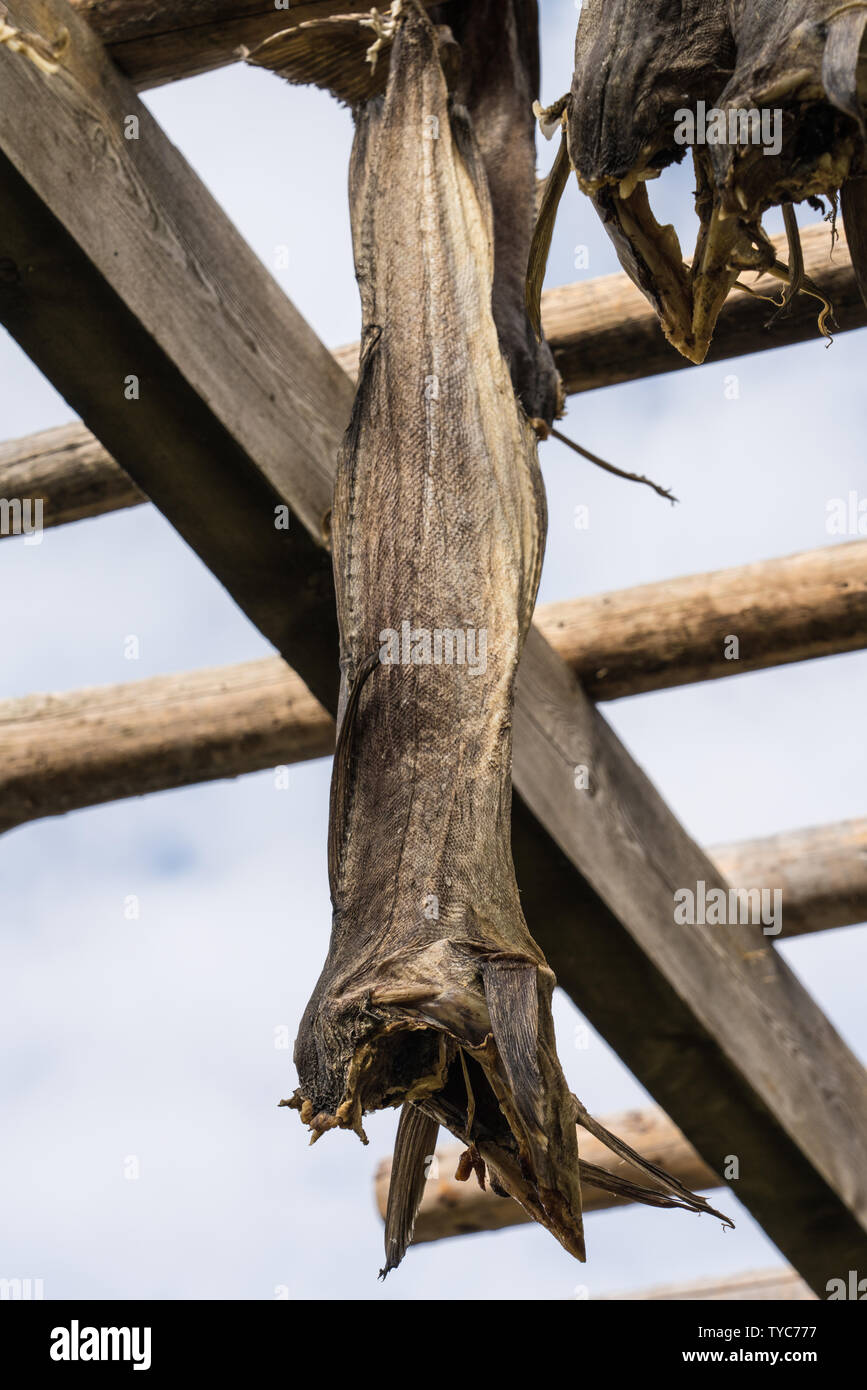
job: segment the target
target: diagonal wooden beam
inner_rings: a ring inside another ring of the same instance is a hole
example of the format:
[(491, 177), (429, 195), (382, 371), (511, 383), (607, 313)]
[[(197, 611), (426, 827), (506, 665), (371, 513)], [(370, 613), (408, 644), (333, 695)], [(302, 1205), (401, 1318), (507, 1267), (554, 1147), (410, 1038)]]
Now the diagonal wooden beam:
[[(0, 262), (5, 267), (0, 317), (129, 473), (167, 515), (330, 709), (335, 705), (336, 650), (327, 557), (315, 544), (330, 502), (334, 455), (348, 408), (349, 383), (134, 97), (88, 27), (62, 0), (13, 0), (9, 21), (52, 41), (68, 33), (59, 71), (51, 75), (8, 46), (0, 46)], [(528, 921), (566, 988), (713, 1168), (721, 1170), (727, 1153), (740, 1159), (738, 1194), (813, 1287), (841, 1270), (867, 1265), (867, 1098), (864, 1071), (758, 929), (678, 929), (672, 922), (673, 892), (701, 880), (720, 881), (710, 861), (694, 846), (541, 635), (532, 632), (522, 665), (515, 712), (514, 848)], [(302, 523), (286, 534), (273, 527), (274, 502), (290, 504)], [(143, 385), (136, 419), (122, 389), (129, 374)], [(575, 791), (575, 765), (590, 768), (590, 793)], [(130, 113), (140, 118), (140, 139), (127, 141), (122, 133)]]
[[(332, 15), (370, 12), (370, 0), (294, 0), (279, 7), (266, 0), (72, 0), (72, 4), (99, 34), (118, 66), (141, 89), (206, 72), (236, 62), (240, 46), (254, 47), (270, 35), (295, 24)], [(443, 0), (424, 0), (430, 6)]]
[[(757, 925), (680, 925), (674, 910), (680, 891), (728, 891), (728, 884), (705, 853), (690, 838), (558, 656), (534, 628), (520, 668), (515, 713), (513, 848), (524, 908), (537, 940), (552, 961), (559, 982), (620, 1055), (714, 1171), (725, 1173), (730, 1158), (737, 1158), (736, 1193), (803, 1277), (818, 1290), (838, 1267), (859, 1268), (867, 1252), (867, 1074)], [(546, 845), (550, 836), (562, 851), (558, 873)], [(584, 890), (576, 894), (573, 868), (578, 867)]]
[[(142, 491), (164, 512), (253, 621), (284, 656), (290, 653), (316, 695), (330, 699), (336, 689), (337, 639), (330, 560), (319, 542), (328, 509), (336, 443), (351, 406), (352, 385), (107, 57), (93, 31), (61, 0), (18, 0), (9, 6), (9, 24), (54, 43), (69, 35), (56, 72), (49, 75), (7, 44), (0, 47), (0, 319)], [(288, 530), (278, 526), (291, 472), (294, 519)]]

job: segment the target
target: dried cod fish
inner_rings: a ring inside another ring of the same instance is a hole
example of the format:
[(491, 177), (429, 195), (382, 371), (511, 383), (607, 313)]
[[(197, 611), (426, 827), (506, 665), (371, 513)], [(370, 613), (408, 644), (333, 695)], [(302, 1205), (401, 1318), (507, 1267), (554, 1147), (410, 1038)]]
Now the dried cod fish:
[[(329, 831), (329, 870), (334, 915), (328, 958), (302, 1022), (294, 1054), (301, 1084), (290, 1102), (316, 1137), (335, 1127), (350, 1128), (363, 1138), (363, 1113), (402, 1105), (386, 1227), (386, 1273), (403, 1258), (440, 1124), (468, 1144), (460, 1170), (515, 1198), (579, 1260), (585, 1257), (576, 1120), (605, 1135), (569, 1091), (557, 1057), (551, 1010), (554, 978), (522, 915), (510, 848), (512, 702), (517, 663), (534, 612), (547, 518), (530, 411), (554, 412), (557, 381), (524, 316), (522, 278), (532, 225), (533, 180), (495, 167), (509, 131), (493, 129), (478, 143), (467, 106), (502, 108), (513, 80), (478, 79), (471, 89), (455, 63), (454, 36), (431, 22), (415, 0), (397, 1), (381, 31), (390, 51), (386, 91), (357, 106), (350, 183), (354, 252), (363, 319), (359, 385), (338, 468), (331, 521), (342, 672)], [(657, 1186), (647, 1189), (608, 1174), (589, 1176), (653, 1203), (709, 1210), (703, 1200), (633, 1155)], [(250, 57), (289, 76), (297, 75), (290, 38), (282, 36)], [(495, 243), (488, 170), (502, 209), (508, 209), (510, 185), (525, 201)], [(499, 31), (516, 64), (516, 2), (499, 8)], [(327, 85), (345, 82), (331, 67)], [(303, 71), (311, 70), (308, 32)]]
[[(585, 0), (578, 25), (573, 83), (570, 95), (540, 115), (547, 134), (562, 126), (562, 146), (537, 230), (529, 287), (530, 302), (537, 307), (556, 205), (571, 168), (597, 209), (625, 270), (657, 310), (665, 336), (692, 362), (704, 361), (723, 302), (745, 271), (768, 272), (789, 283), (784, 306), (799, 289), (823, 297), (803, 273), (793, 204), (806, 200), (820, 209), (823, 196), (835, 207), (841, 189), (847, 233), (856, 249), (856, 270), (863, 286), (867, 265), (858, 249), (863, 239), (865, 151), (863, 42), (867, 31), (867, 3), (860, 0), (650, 0)], [(674, 228), (657, 224), (649, 201), (647, 184), (686, 154), (687, 146), (675, 140), (679, 112), (697, 113), (701, 102), (703, 114), (720, 111), (707, 129), (707, 143), (692, 143), (699, 228), (692, 264), (686, 264)], [(789, 208), (790, 266), (780, 263), (762, 226), (763, 213), (777, 205)], [(825, 300), (819, 326), (824, 333), (831, 308)], [(780, 147), (767, 141), (773, 120)]]

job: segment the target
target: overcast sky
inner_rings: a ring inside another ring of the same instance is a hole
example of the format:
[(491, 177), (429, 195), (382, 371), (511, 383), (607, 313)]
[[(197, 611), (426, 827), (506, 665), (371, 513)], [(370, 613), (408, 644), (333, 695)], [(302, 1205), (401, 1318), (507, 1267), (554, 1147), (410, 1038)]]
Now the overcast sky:
[[(0, 1072), (0, 1277), (43, 1278), (47, 1297), (273, 1298), (279, 1288), (294, 1298), (570, 1298), (580, 1284), (592, 1294), (773, 1266), (781, 1258), (730, 1192), (718, 1198), (737, 1230), (685, 1213), (629, 1208), (588, 1217), (588, 1265), (580, 1267), (541, 1228), (521, 1228), (420, 1247), (380, 1286), (382, 1227), (373, 1205), (373, 1170), (393, 1142), (394, 1114), (370, 1117), (368, 1149), (347, 1133), (328, 1134), (312, 1151), (296, 1115), (276, 1107), (297, 1085), (290, 1051), (274, 1046), (285, 1027), (291, 1040), (325, 954), (330, 922), (325, 856), (329, 762), (293, 767), (286, 790), (270, 774), (128, 801), (21, 828), (1, 839), (0, 1044), (8, 1060)], [(804, 345), (571, 398), (565, 428), (590, 449), (674, 488), (679, 506), (597, 471), (555, 442), (543, 446), (550, 523), (542, 602), (738, 564), (840, 541), (826, 533), (826, 504), (854, 489), (865, 496), (864, 331)], [(0, 639), (2, 696), (129, 680), (267, 655), (269, 647), (165, 520), (149, 506), (46, 532), (40, 546), (0, 541)], [(618, 702), (604, 712), (696, 839), (709, 845), (864, 814), (866, 655), (856, 654)], [(291, 88), (266, 72), (233, 68), (149, 93), (147, 104), (322, 338), (332, 347), (356, 338), (360, 326), (344, 195), (352, 120), (323, 93)], [(796, 940), (780, 949), (856, 1052), (867, 1055), (863, 926)], [(576, 1009), (559, 995), (556, 1012), (562, 1060), (573, 1089), (600, 1115), (648, 1102), (647, 1095), (592, 1029), (589, 1048), (575, 1048)], [(75, 417), (8, 336), (0, 332), (1, 437), (18, 437)], [(547, 281), (552, 287), (619, 268), (591, 208), (572, 185), (563, 201)], [(569, 85), (576, 10), (564, 0), (543, 0), (543, 100), (554, 101)], [(688, 174), (674, 170), (651, 188), (656, 215), (674, 222), (691, 252), (695, 231)], [(590, 529), (574, 529), (577, 505), (590, 506)], [(139, 660), (124, 659), (127, 636), (140, 638)], [(130, 894), (141, 901), (138, 921), (123, 915)], [(289, 247), (288, 268), (275, 268), (280, 247)], [(581, 245), (590, 264), (575, 268)]]

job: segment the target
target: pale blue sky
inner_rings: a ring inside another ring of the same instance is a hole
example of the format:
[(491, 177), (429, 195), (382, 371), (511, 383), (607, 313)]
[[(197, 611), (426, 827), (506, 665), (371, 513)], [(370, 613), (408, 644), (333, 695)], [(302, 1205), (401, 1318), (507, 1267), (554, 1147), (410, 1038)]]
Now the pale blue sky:
[[(524, 1228), (419, 1247), (383, 1287), (376, 1282), (382, 1236), (372, 1197), (373, 1170), (393, 1139), (394, 1115), (371, 1117), (367, 1150), (351, 1134), (329, 1134), (311, 1151), (298, 1118), (275, 1105), (296, 1086), (290, 1052), (274, 1048), (275, 1029), (294, 1031), (326, 950), (330, 916), (325, 865), (328, 762), (292, 768), (288, 790), (277, 790), (272, 773), (103, 807), (19, 829), (1, 839), (0, 1044), (8, 1061), (0, 1073), (0, 1276), (44, 1278), (46, 1296), (269, 1298), (283, 1285), (294, 1298), (569, 1298), (578, 1283), (597, 1293), (774, 1265), (780, 1258), (730, 1193), (718, 1203), (738, 1221), (735, 1232), (685, 1213), (625, 1209), (588, 1218), (589, 1264), (578, 1267), (542, 1229)], [(825, 505), (855, 488), (864, 496), (864, 331), (790, 349), (571, 398), (566, 428), (592, 450), (673, 487), (679, 507), (597, 471), (554, 442), (543, 449), (551, 524), (541, 599), (551, 600), (784, 554), (829, 543)], [(40, 547), (0, 541), (0, 696), (120, 681), (265, 655), (270, 648), (164, 520), (148, 507), (47, 532)], [(695, 837), (708, 844), (864, 814), (866, 656), (860, 654), (619, 702), (605, 712)], [(357, 337), (359, 318), (344, 198), (351, 118), (320, 92), (293, 89), (264, 72), (234, 68), (149, 93), (148, 105), (324, 340), (334, 346)], [(787, 958), (859, 1054), (867, 1055), (863, 992), (865, 929), (860, 926), (783, 946)], [(556, 1015), (565, 1070), (582, 1099), (601, 1115), (647, 1101), (646, 1094), (594, 1033), (586, 1051), (574, 1047), (576, 1010), (560, 997)], [(13, 343), (0, 332), (0, 430), (10, 439), (75, 417)], [(589, 204), (570, 186), (561, 211), (549, 272), (550, 286), (618, 269)], [(575, 9), (561, 0), (543, 0), (543, 99), (554, 100), (569, 84)], [(653, 187), (653, 204), (693, 241), (689, 178), (676, 170)], [(590, 530), (574, 529), (576, 505), (590, 505)], [(140, 660), (124, 660), (124, 637), (140, 637)], [(589, 246), (589, 268), (575, 270), (574, 247)], [(139, 896), (141, 918), (125, 920), (124, 901)], [(740, 398), (726, 399), (724, 379), (737, 374)], [(276, 248), (286, 245), (289, 268), (275, 270)], [(137, 1181), (123, 1176), (131, 1155), (140, 1163)]]

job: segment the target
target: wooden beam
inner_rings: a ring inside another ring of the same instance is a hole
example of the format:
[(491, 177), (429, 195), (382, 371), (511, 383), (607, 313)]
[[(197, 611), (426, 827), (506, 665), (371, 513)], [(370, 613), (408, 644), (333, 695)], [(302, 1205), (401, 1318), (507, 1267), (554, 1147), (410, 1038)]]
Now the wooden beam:
[(334, 722), (300, 679), (279, 657), (240, 665), (58, 695), (46, 694), (5, 701), (0, 706), (0, 832), (28, 821), (114, 800), (239, 775), (331, 754), (334, 743)]
[[(0, 320), (144, 493), (155, 502), (281, 653), (290, 653), (314, 692), (329, 699), (336, 688), (336, 627), (330, 559), (320, 544), (340, 430), (351, 409), (352, 385), (106, 56), (92, 30), (61, 0), (13, 0), (8, 23), (52, 42), (69, 33), (57, 73), (46, 73), (7, 44), (0, 47)], [(294, 518), (288, 530), (277, 525), (291, 474)], [(124, 138), (134, 116), (138, 139)]]
[[(544, 606), (537, 616), (538, 625), (595, 700), (607, 700), (862, 649), (867, 645), (867, 541), (855, 541), (724, 570), (666, 580), (633, 588)], [(737, 638), (737, 655), (733, 657), (732, 636)]]
[(595, 1301), (816, 1301), (817, 1296), (794, 1270), (782, 1268), (686, 1283), (658, 1286), (645, 1291), (630, 1291), (594, 1296)]
[[(253, 47), (271, 35), (301, 22), (337, 14), (363, 13), (372, 9), (368, 0), (295, 0), (278, 8), (271, 0), (159, 0), (71, 0), (74, 6), (105, 42), (116, 64), (140, 89), (207, 72), (237, 61), (240, 46)], [(439, 0), (424, 0), (431, 6)]]
[(91, 433), (80, 423), (44, 431), (19, 440), (0, 444), (0, 493), (6, 498), (29, 499), (43, 503), (42, 526), (48, 528), (140, 505), (148, 500), (132, 480)]
[[(511, 1199), (496, 1196), (488, 1186), (482, 1191), (473, 1175), (469, 1182), (457, 1181), (453, 1175), (465, 1146), (453, 1145), (436, 1152), (435, 1161), (430, 1164), (424, 1194), (415, 1225), (413, 1245), (458, 1235), (500, 1229), (532, 1221), (520, 1205)], [(603, 1124), (646, 1158), (664, 1168), (695, 1192), (722, 1186), (717, 1177), (662, 1112), (651, 1108), (604, 1118)], [(582, 1160), (646, 1186), (647, 1178), (631, 1165), (618, 1161), (606, 1147), (579, 1127), (579, 1150)], [(582, 1201), (586, 1212), (628, 1204), (628, 1200), (591, 1186), (583, 1182)], [(375, 1195), (380, 1215), (385, 1219), (392, 1162), (390, 1157), (379, 1164), (375, 1180)]]
[[(246, 774), (331, 755), (334, 741), (334, 721), (299, 678), (280, 658), (59, 694), (41, 694), (0, 702), (0, 833), (34, 820), (120, 799)], [(784, 938), (867, 921), (867, 819), (789, 832), (760, 840), (711, 848), (708, 853), (725, 877), (736, 886), (782, 888)]]
[(783, 909), (783, 938), (867, 921), (867, 819), (853, 819), (831, 825), (787, 832), (751, 841), (714, 847), (709, 854), (729, 882), (735, 885), (777, 887), (781, 888)]
[[(691, 365), (663, 339), (654, 312), (624, 274), (547, 290), (543, 296), (543, 323), (567, 390), (572, 394)], [(5, 496), (44, 498), (46, 525), (55, 525), (142, 503), (146, 498), (100, 443), (81, 425), (71, 425), (0, 446), (0, 488)], [(777, 321), (771, 333), (764, 331), (753, 300), (744, 295), (733, 297), (723, 311), (709, 360), (714, 361), (810, 337), (815, 327), (807, 299), (801, 298), (794, 313)], [(805, 230), (803, 238), (809, 271), (835, 301), (842, 328), (860, 327), (867, 323), (867, 307), (861, 299), (844, 241), (836, 247), (833, 262), (827, 256), (827, 229), (822, 225)], [(332, 354), (339, 367), (354, 381), (358, 362), (358, 343), (336, 348)]]
[[(679, 890), (728, 890), (728, 885), (706, 854), (694, 844), (555, 652), (535, 628), (530, 634), (519, 673), (514, 719), (514, 782), (513, 849), (525, 913), (561, 984), (715, 1172), (724, 1172), (732, 1155), (739, 1161), (735, 1192), (802, 1276), (817, 1290), (841, 1270), (867, 1265), (867, 1074), (757, 925), (684, 925), (673, 911)], [(562, 851), (559, 865), (548, 847), (552, 838)]]
[[(664, 339), (656, 313), (626, 274), (620, 273), (545, 290), (542, 296), (542, 320), (567, 396), (695, 367)], [(824, 342), (817, 329), (816, 301), (803, 294), (794, 301), (791, 313), (774, 320), (774, 308), (763, 299), (734, 290), (721, 312), (705, 365), (810, 340)], [(843, 333), (867, 325), (867, 304), (861, 294), (842, 228), (838, 226), (838, 240), (832, 252), (830, 227), (823, 223), (804, 228), (801, 235), (806, 270), (834, 307), (836, 330)], [(780, 282), (767, 275), (746, 283), (759, 294), (780, 299)], [(357, 370), (358, 344), (337, 349), (338, 361), (354, 376)], [(785, 235), (772, 239), (780, 260), (787, 261), (788, 249)]]
[[(348, 411), (350, 385), (109, 62), (92, 32), (62, 0), (12, 0), (9, 21), (50, 41), (68, 35), (59, 71), (51, 75), (6, 45), (0, 46), (0, 281), (0, 317), (136, 482), (164, 511), (329, 709), (336, 696), (333, 591), (327, 555), (315, 546), (330, 504), (334, 457)], [(532, 633), (523, 660), (515, 711), (514, 851), (527, 919), (564, 986), (709, 1163), (718, 1171), (727, 1153), (740, 1158), (739, 1195), (806, 1279), (816, 1288), (837, 1271), (867, 1265), (865, 1075), (823, 1015), (756, 928), (679, 928), (672, 924), (672, 893), (702, 877), (711, 887), (720, 880), (584, 696), (569, 669), (538, 633)], [(274, 528), (274, 503), (288, 504), (302, 523), (286, 534)], [(137, 415), (123, 393), (130, 374), (142, 385)], [(590, 768), (591, 792), (574, 790), (577, 764)], [(131, 113), (140, 119), (140, 139), (127, 141), (122, 132)]]
[[(867, 542), (847, 542), (770, 560), (539, 606), (535, 620), (549, 642), (570, 665), (594, 700), (605, 701), (867, 648)], [(45, 528), (139, 505), (148, 499), (85, 427), (74, 423), (0, 445), (0, 496), (42, 501)], [(726, 656), (730, 636), (738, 636), (738, 657)]]

